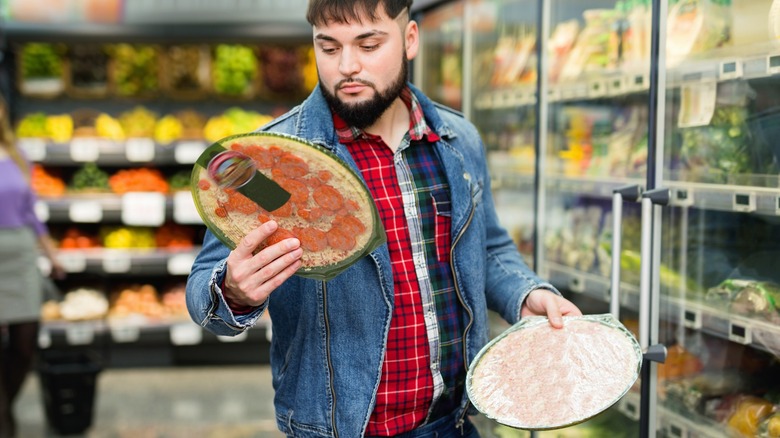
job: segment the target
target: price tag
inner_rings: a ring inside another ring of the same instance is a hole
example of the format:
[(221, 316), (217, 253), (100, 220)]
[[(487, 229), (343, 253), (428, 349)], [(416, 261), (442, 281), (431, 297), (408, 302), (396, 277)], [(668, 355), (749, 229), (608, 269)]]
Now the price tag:
[(159, 226), (163, 224), (165, 220), (165, 197), (162, 193), (150, 192), (132, 192), (122, 195), (122, 206), (121, 219), (123, 223), (127, 225), (144, 226)]
[(248, 331), (245, 331), (235, 336), (228, 336), (218, 335), (217, 338), (220, 341), (226, 343), (232, 343), (241, 342), (245, 341), (248, 337)]
[(113, 340), (118, 343), (126, 343), (137, 342), (140, 337), (140, 326), (138, 323), (131, 321), (117, 321), (109, 323), (110, 332)]
[(743, 66), (741, 61), (737, 60), (732, 60), (728, 61), (725, 61), (720, 64), (719, 73), (719, 80), (725, 80), (734, 79), (742, 77), (743, 73)]
[(192, 266), (195, 260), (195, 253), (183, 253), (173, 255), (168, 259), (167, 264), (167, 270), (169, 274), (174, 275), (188, 275), (191, 271)]
[(132, 265), (132, 258), (129, 253), (121, 251), (117, 251), (105, 250), (101, 258), (104, 272), (109, 273), (126, 273), (130, 272)]
[(608, 83), (609, 87), (609, 91), (611, 95), (619, 95), (624, 93), (624, 78), (620, 77), (621, 78), (615, 78), (611, 79)]
[(103, 215), (103, 211), (100, 202), (96, 201), (73, 201), (69, 208), (69, 217), (71, 221), (82, 223), (96, 223), (101, 222)]
[(35, 204), (34, 209), (35, 214), (38, 219), (42, 222), (47, 222), (50, 217), (50, 212), (48, 204), (46, 202), (38, 200)]
[(647, 89), (647, 83), (648, 79), (646, 75), (642, 74), (639, 74), (629, 78), (628, 84), (630, 89), (637, 91), (639, 91)]
[(704, 126), (709, 124), (714, 114), (716, 104), (717, 90), (717, 82), (713, 81), (705, 81), (701, 82), (690, 82), (686, 83), (681, 86), (681, 98), (680, 111), (678, 119), (678, 127), (682, 128)]
[(46, 349), (50, 347), (52, 343), (52, 340), (50, 332), (46, 327), (42, 327), (38, 333), (38, 346), (42, 349)]
[(671, 203), (677, 206), (693, 206), (693, 190), (689, 189), (675, 189), (672, 196)]
[(95, 333), (93, 324), (88, 322), (83, 322), (81, 323), (73, 323), (66, 325), (65, 331), (66, 339), (69, 345), (85, 345), (93, 343)]
[(767, 72), (770, 74), (775, 74), (780, 73), (780, 55), (772, 55), (767, 58)]
[(65, 271), (69, 273), (80, 273), (85, 271), (87, 264), (86, 259), (83, 254), (77, 253), (70, 253), (70, 251), (62, 251), (60, 253), (59, 260)]
[(639, 414), (639, 406), (633, 401), (635, 400), (630, 400), (626, 397), (624, 397), (619, 405), (619, 411), (629, 418), (633, 420), (639, 420), (640, 415)]
[(177, 144), (174, 151), (174, 158), (177, 163), (182, 164), (193, 164), (205, 149), (207, 146), (205, 142), (191, 141), (184, 141)]
[(589, 82), (588, 92), (588, 96), (594, 98), (598, 97), (602, 97), (606, 94), (607, 88), (605, 81), (601, 80), (597, 80)]
[(76, 162), (93, 162), (97, 161), (100, 155), (100, 140), (96, 138), (74, 138), (70, 144), (70, 155), (72, 160)]
[(155, 154), (155, 142), (149, 138), (129, 138), (126, 142), (126, 156), (129, 162), (150, 162), (154, 160)]
[(173, 345), (179, 346), (188, 345), (198, 345), (202, 340), (202, 328), (194, 323), (178, 323), (180, 324), (175, 324), (170, 327), (170, 339)]
[(668, 427), (669, 427), (669, 436), (679, 438), (683, 438), (688, 436), (688, 432), (686, 427), (674, 423), (670, 423)]
[(729, 340), (745, 345), (752, 344), (752, 332), (751, 327), (741, 322), (729, 321), (729, 331), (728, 336)]
[(702, 328), (702, 318), (701, 311), (699, 310), (685, 309), (683, 312), (683, 322), (685, 327), (698, 330)]
[(756, 198), (755, 193), (735, 193), (733, 199), (733, 207), (734, 211), (739, 212), (751, 212), (755, 211), (756, 207)]
[(18, 148), (24, 151), (25, 154), (30, 161), (37, 162), (41, 162), (45, 160), (47, 151), (46, 148), (46, 142), (40, 138), (19, 138), (16, 143)]
[(583, 293), (585, 290), (585, 278), (576, 275), (569, 279), (568, 289), (573, 292), (579, 293)]
[(175, 193), (173, 197), (173, 217), (175, 222), (182, 224), (202, 224), (203, 222), (194, 202), (192, 195), (189, 191), (181, 191)]

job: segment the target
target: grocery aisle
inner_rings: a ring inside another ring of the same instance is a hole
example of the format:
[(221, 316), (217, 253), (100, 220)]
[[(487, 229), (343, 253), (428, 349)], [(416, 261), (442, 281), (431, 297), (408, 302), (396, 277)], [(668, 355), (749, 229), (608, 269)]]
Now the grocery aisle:
[[(272, 406), (273, 396), (270, 368), (266, 365), (257, 366), (179, 367), (131, 369), (111, 369), (103, 371), (98, 378), (95, 414), (92, 428), (77, 437), (99, 438), (107, 437), (160, 438), (227, 437), (233, 438), (282, 437), (276, 427)], [(27, 381), (16, 409), (20, 438), (56, 437), (60, 436), (47, 430), (38, 378), (33, 375)]]

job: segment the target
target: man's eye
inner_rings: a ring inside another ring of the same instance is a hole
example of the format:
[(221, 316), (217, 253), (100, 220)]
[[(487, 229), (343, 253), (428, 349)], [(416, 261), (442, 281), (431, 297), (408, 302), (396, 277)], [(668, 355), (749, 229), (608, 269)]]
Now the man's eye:
[(332, 54), (336, 52), (337, 50), (336, 48), (322, 47), (321, 49), (323, 53), (328, 54)]
[(362, 45), (361, 48), (366, 51), (371, 51), (375, 50), (380, 46), (376, 44), (374, 45)]

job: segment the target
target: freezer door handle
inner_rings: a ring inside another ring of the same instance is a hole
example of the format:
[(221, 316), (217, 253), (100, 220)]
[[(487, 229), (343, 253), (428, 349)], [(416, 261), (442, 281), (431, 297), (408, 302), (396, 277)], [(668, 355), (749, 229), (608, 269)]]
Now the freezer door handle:
[(660, 363), (665, 363), (667, 356), (667, 349), (665, 345), (661, 344), (655, 344), (648, 347), (643, 354), (643, 360), (647, 362), (648, 361)]
[(610, 313), (617, 319), (619, 319), (620, 300), (619, 297), (620, 273), (620, 257), (622, 249), (622, 205), (625, 200), (636, 202), (641, 198), (642, 188), (640, 185), (630, 185), (617, 188), (613, 190), (612, 231), (612, 262), (610, 289)]

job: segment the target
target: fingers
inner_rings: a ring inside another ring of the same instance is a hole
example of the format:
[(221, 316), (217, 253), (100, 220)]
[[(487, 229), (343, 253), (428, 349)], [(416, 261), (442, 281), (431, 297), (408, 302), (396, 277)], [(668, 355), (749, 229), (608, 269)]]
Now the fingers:
[(273, 220), (265, 223), (245, 236), (228, 256), (226, 277), (224, 283), (223, 292), (230, 302), (245, 306), (257, 306), (263, 303), (270, 293), (277, 288), (300, 268), (303, 251), (300, 247), (300, 241), (294, 238), (286, 239), (266, 247), (255, 254), (255, 250), (262, 247), (266, 239), (277, 230), (278, 226)]
[(269, 221), (264, 223), (246, 235), (238, 244), (231, 254), (234, 258), (243, 260), (251, 258), (256, 249), (260, 247), (265, 240), (267, 238), (277, 230), (278, 224), (274, 221)]
[(542, 289), (538, 289), (531, 292), (526, 299), (521, 314), (523, 316), (538, 315), (547, 317), (551, 326), (555, 328), (563, 328), (563, 316), (582, 316), (581, 311), (570, 301), (548, 290)]

